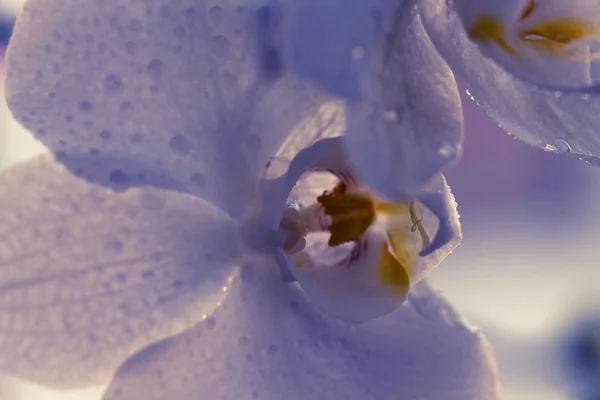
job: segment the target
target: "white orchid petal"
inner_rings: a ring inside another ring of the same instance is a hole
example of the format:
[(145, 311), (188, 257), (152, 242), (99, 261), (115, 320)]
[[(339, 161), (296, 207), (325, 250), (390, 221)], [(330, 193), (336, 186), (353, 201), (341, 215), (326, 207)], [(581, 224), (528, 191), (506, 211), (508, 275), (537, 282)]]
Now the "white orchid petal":
[(239, 256), (235, 238), (235, 224), (222, 212), (203, 200), (187, 195), (152, 188), (132, 189), (120, 195), (77, 178), (48, 156), (12, 168), (0, 176), (0, 209), (0, 341), (0, 369), (46, 385), (68, 387), (104, 384), (122, 361), (136, 351), (153, 342), (188, 329), (201, 319), (202, 314), (211, 312), (224, 295), (223, 288)]
[(422, 317), (437, 323), (449, 325), (468, 330), (473, 328), (469, 326), (468, 322), (461, 316), (441, 293), (436, 291), (429, 283), (427, 279), (423, 279), (417, 284), (412, 287), (408, 297), (410, 304)]
[(371, 73), (365, 75), (361, 83), (365, 94), (362, 101), (348, 102), (348, 147), (351, 160), (359, 175), (376, 191), (390, 200), (404, 200), (414, 197), (430, 179), (461, 156), (463, 127), (461, 104), (457, 87), (452, 73), (427, 36), (411, 2), (405, 2), (396, 11), (393, 29), (388, 36), (382, 34), (382, 41), (376, 49), (378, 53), (370, 61)]
[[(493, 400), (501, 398), (496, 367), (490, 348), (480, 334), (454, 324), (434, 323), (421, 317), (412, 307), (407, 306), (379, 319), (357, 326), (353, 326), (325, 317), (308, 304), (302, 293), (293, 285), (282, 284), (274, 266), (244, 267), (240, 279), (233, 284), (228, 298), (205, 322), (186, 333), (143, 350), (122, 366), (105, 395), (104, 400), (162, 399), (183, 400), (197, 398), (229, 400), (246, 398), (356, 400), (372, 399)], [(428, 302), (433, 307), (427, 312), (434, 313), (437, 304), (448, 307), (436, 298)]]
[(415, 202), (410, 211), (408, 206), (389, 216), (386, 225), (390, 242), (397, 258), (406, 268), (410, 279), (411, 287), (417, 284), (431, 273), (460, 243), (462, 239), (462, 235), (455, 203), (447, 185), (440, 194), (452, 202), (443, 201), (443, 205), (448, 207), (449, 215), (442, 219), (430, 208), (431, 204)]
[(418, 200), (431, 211), (437, 220), (438, 228), (428, 246), (424, 247), (420, 254), (423, 257), (436, 253), (435, 258), (441, 257), (440, 261), (436, 261), (436, 265), (440, 263), (453, 249), (459, 245), (462, 239), (462, 235), (456, 201), (444, 176), (439, 175), (431, 186), (419, 196)]
[(341, 169), (346, 170), (348, 167), (344, 150), (344, 137), (329, 137), (317, 141), (310, 146), (299, 151), (291, 161), (285, 174), (277, 178), (260, 182), (263, 195), (263, 201), (266, 205), (262, 218), (263, 225), (272, 229), (278, 229), (283, 213), (283, 208), (291, 191), (303, 175), (312, 169)]
[[(292, 261), (299, 260), (291, 264), (291, 269), (301, 287), (306, 293), (309, 301), (328, 315), (349, 322), (364, 322), (392, 312), (402, 305), (408, 294), (410, 283), (407, 269), (410, 265), (404, 265), (395, 258), (388, 249), (387, 238), (379, 232), (369, 230), (360, 243), (353, 244), (354, 248), (350, 254), (345, 254), (342, 247), (329, 248), (330, 252), (339, 254), (337, 258), (332, 254), (325, 258), (322, 249), (315, 250), (318, 245), (309, 246), (301, 253), (292, 256)], [(344, 255), (353, 259), (345, 259)]]
[(600, 90), (600, 77), (598, 69), (598, 52), (600, 48), (600, 3), (594, 0), (575, 0), (567, 2), (560, 0), (509, 0), (500, 2), (492, 0), (455, 0), (455, 6), (470, 37), (477, 44), (484, 55), (491, 58), (508, 72), (519, 78), (543, 88), (555, 90), (590, 92)]
[(209, 199), (233, 215), (244, 213), (255, 199), (254, 185), (266, 163), (299, 120), (315, 113), (321, 102), (320, 93), (286, 71), (287, 53), (280, 39), (286, 31), (283, 5), (264, 1), (250, 2), (243, 0), (197, 2), (192, 0), (177, 2), (126, 0), (30, 0), (19, 19), (9, 47), (7, 65), (7, 100), (17, 119), (54, 151), (60, 160), (79, 176), (118, 189), (138, 185), (150, 185), (189, 192)]
[(339, 98), (356, 101), (365, 99), (364, 89), (361, 81), (366, 73), (370, 73), (368, 59), (381, 56), (379, 51), (391, 24), (397, 2), (386, 0), (349, 1), (341, 0), (330, 0), (326, 2), (318, 0), (309, 0), (300, 2), (290, 2), (296, 10), (289, 39), (292, 56), (292, 68), (300, 75), (306, 77)]
[(458, 14), (444, 0), (424, 0), (419, 3), (421, 15), (428, 34), (452, 69), (458, 80), (491, 117), (497, 120), (502, 127), (515, 136), (536, 147), (551, 151), (566, 153), (596, 164), (600, 155), (600, 138), (597, 128), (600, 124), (600, 103), (596, 97), (576, 94), (563, 94), (538, 90), (509, 74), (491, 60), (482, 56), (479, 47), (468, 38)]

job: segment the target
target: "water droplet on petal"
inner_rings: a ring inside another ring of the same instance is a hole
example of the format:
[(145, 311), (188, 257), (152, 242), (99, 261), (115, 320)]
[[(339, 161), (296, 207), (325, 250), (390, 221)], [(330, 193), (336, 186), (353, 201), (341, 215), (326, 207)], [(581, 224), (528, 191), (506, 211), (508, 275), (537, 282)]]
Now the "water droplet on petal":
[(569, 144), (564, 140), (560, 139), (555, 141), (555, 146), (557, 151), (560, 152), (565, 153), (569, 153), (571, 152), (571, 148)]
[(176, 135), (171, 138), (169, 144), (169, 148), (175, 153), (182, 156), (188, 155), (191, 151), (191, 144), (188, 138), (182, 135)]
[(161, 78), (164, 72), (165, 66), (163, 61), (159, 59), (152, 59), (154, 60), (150, 61), (146, 68), (147, 71), (150, 77), (154, 79), (158, 79)]
[(211, 49), (214, 54), (218, 56), (223, 57), (227, 55), (229, 51), (231, 46), (231, 42), (224, 36), (219, 35), (212, 38), (211, 45)]
[(119, 281), (121, 283), (125, 283), (127, 280), (127, 274), (123, 272), (118, 272), (120, 273), (117, 273), (115, 277), (116, 277), (117, 281)]
[(276, 355), (277, 354), (279, 350), (278, 346), (272, 344), (271, 346), (270, 344), (267, 350), (269, 355), (272, 356)]
[(84, 113), (90, 113), (93, 109), (93, 105), (88, 101), (82, 101), (78, 103), (78, 110)]
[(173, 33), (178, 40), (183, 40), (185, 37), (187, 33), (185, 29), (181, 26), (176, 26), (178, 27), (174, 28)]
[(206, 317), (205, 324), (206, 328), (210, 330), (212, 330), (216, 328), (217, 322), (215, 318), (211, 316), (207, 318)]
[(210, 8), (209, 12), (209, 16), (215, 24), (215, 25), (219, 25), (221, 22), (223, 18), (223, 10), (220, 6), (215, 6)]
[(120, 104), (120, 110), (124, 112), (129, 112), (133, 111), (133, 104), (129, 101), (125, 101)]
[(113, 186), (114, 190), (119, 191), (124, 190), (128, 187), (130, 182), (130, 178), (128, 174), (123, 171), (119, 170), (112, 170), (109, 175), (109, 181)]
[(383, 118), (389, 121), (391, 121), (395, 122), (399, 120), (399, 115), (397, 111), (395, 109), (391, 108), (392, 109), (385, 110), (383, 114)]
[(366, 54), (365, 48), (361, 46), (355, 46), (352, 50), (352, 58), (356, 60), (360, 60), (364, 58)]
[(102, 140), (107, 141), (112, 137), (112, 135), (109, 131), (105, 130), (101, 132), (100, 131), (99, 135)]
[(453, 146), (449, 145), (444, 145), (439, 149), (439, 153), (442, 157), (449, 158), (453, 157), (455, 154), (455, 149)]
[(102, 83), (102, 87), (104, 91), (111, 93), (116, 94), (120, 93), (124, 91), (125, 86), (122, 79), (120, 75), (114, 74), (110, 74), (105, 77)]
[(201, 173), (194, 173), (190, 178), (190, 182), (195, 190), (201, 191), (205, 189), (206, 187), (206, 180), (203, 174)]
[(121, 253), (124, 247), (123, 243), (120, 239), (116, 238), (109, 238), (104, 244), (104, 249), (105, 251), (113, 254), (117, 254)]

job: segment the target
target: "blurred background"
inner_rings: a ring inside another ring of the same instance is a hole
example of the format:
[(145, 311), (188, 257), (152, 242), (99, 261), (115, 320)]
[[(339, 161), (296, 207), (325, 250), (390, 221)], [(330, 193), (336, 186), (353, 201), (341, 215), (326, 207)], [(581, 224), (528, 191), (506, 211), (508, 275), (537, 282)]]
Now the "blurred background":
[[(600, 281), (600, 247), (597, 242), (600, 219), (600, 168), (589, 166), (578, 160), (530, 148), (504, 132), (465, 96), (466, 136), (463, 160), (447, 176), (457, 200), (462, 217), (464, 242), (447, 261), (431, 275), (431, 279), (469, 320), (481, 328), (495, 347), (505, 390), (505, 399), (513, 400), (600, 400), (600, 294), (597, 288)], [(44, 151), (44, 147), (14, 122), (6, 108), (0, 83), (0, 169)], [(102, 388), (71, 392), (56, 392), (0, 375), (0, 400), (99, 400)], [(0, 72), (3, 54), (16, 13), (23, 0), (0, 0)]]

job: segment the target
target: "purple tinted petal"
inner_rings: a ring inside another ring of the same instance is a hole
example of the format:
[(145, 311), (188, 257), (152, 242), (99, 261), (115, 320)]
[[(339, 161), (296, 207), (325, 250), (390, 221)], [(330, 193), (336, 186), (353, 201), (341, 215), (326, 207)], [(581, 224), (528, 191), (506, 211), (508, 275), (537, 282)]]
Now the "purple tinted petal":
[(276, 16), (286, 10), (243, 0), (198, 2), (190, 0), (176, 2), (128, 0), (30, 0), (18, 22), (8, 51), (7, 70), (7, 98), (16, 118), (54, 151), (60, 161), (81, 177), (119, 189), (139, 185), (150, 185), (184, 191), (209, 199), (233, 215), (252, 207), (254, 184), (264, 165), (300, 119), (314, 113), (318, 106), (318, 94), (285, 69), (285, 52), (280, 39), (286, 30), (285, 20)]
[(421, 317), (413, 308), (406, 306), (389, 315), (359, 326), (352, 326), (324, 317), (308, 304), (297, 286), (281, 283), (275, 266), (243, 267), (226, 301), (206, 320), (188, 332), (150, 347), (138, 353), (123, 365), (106, 393), (104, 400), (143, 399), (161, 399), (181, 400), (193, 398), (228, 400), (232, 399), (261, 398), (294, 400), (307, 399), (349, 400), (380, 399), (476, 400), (500, 399), (500, 392), (494, 359), (488, 346), (481, 335), (456, 324), (435, 323)]
[(45, 157), (12, 168), (0, 176), (0, 293), (0, 367), (7, 372), (48, 385), (66, 387), (105, 383), (123, 360), (141, 347), (191, 327), (224, 296), (223, 288), (238, 256), (237, 248), (233, 244), (235, 226), (228, 217), (205, 201), (192, 196), (156, 189), (132, 189), (121, 195), (73, 177), (64, 167)]
[(509, 133), (530, 144), (548, 151), (564, 153), (600, 165), (600, 136), (597, 131), (600, 121), (600, 103), (597, 96), (539, 90), (535, 87), (511, 75), (490, 59), (483, 56), (476, 44), (468, 38), (461, 21), (451, 2), (439, 0), (424, 0), (419, 3), (421, 17), (428, 34), (438, 50), (452, 69), (457, 79), (467, 90), (477, 103)]
[(452, 72), (427, 36), (419, 17), (411, 2), (405, 2), (395, 10), (393, 25), (389, 32), (381, 32), (378, 53), (369, 60), (370, 74), (364, 74), (362, 84), (365, 98), (358, 102), (350, 102), (348, 108), (348, 148), (351, 160), (358, 172), (372, 188), (388, 199), (403, 200), (414, 198), (427, 182), (446, 167), (456, 161), (462, 153), (463, 124), (460, 97)]

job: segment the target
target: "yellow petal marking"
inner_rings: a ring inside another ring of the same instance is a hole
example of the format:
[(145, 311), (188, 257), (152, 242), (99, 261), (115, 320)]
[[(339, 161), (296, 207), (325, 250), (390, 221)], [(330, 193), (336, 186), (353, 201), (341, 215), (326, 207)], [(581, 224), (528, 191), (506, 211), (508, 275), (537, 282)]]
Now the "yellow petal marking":
[(378, 265), (379, 276), (382, 283), (388, 286), (397, 294), (404, 295), (409, 291), (410, 285), (410, 280), (407, 271), (399, 261), (392, 255), (388, 249), (387, 244), (384, 244), (380, 252), (379, 264)]
[(468, 33), (470, 38), (481, 43), (486, 44), (494, 43), (504, 50), (508, 53), (515, 56), (517, 55), (516, 51), (504, 40), (505, 29), (503, 23), (496, 17), (489, 15), (480, 15), (475, 20), (471, 26)]
[(535, 4), (533, 0), (530, 0), (529, 2), (523, 10), (519, 18), (520, 22), (521, 21), (527, 18), (535, 9)]
[(554, 53), (559, 53), (568, 45), (579, 40), (592, 37), (600, 37), (600, 29), (592, 24), (585, 21), (573, 18), (558, 18), (560, 19), (549, 20), (521, 32), (522, 39), (531, 44), (539, 46)]

